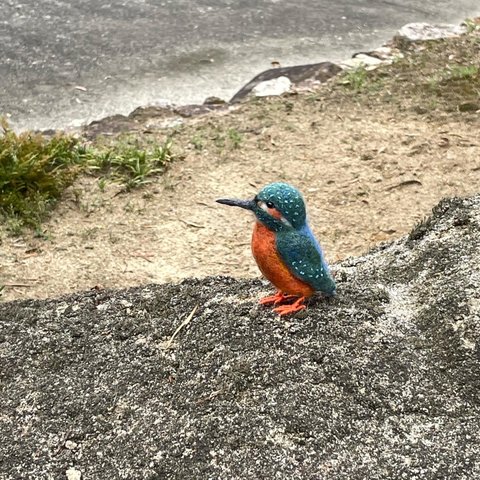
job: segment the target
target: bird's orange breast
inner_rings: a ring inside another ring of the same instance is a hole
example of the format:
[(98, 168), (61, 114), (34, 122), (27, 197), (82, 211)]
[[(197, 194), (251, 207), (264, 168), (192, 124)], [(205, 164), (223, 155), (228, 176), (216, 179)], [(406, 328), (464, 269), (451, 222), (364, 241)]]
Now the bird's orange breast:
[(252, 240), (252, 252), (255, 259), (262, 274), (278, 288), (281, 292), (292, 295), (296, 295), (300, 297), (309, 297), (314, 293), (314, 289), (306, 283), (296, 277), (291, 273), (278, 254), (275, 239), (275, 233), (271, 231), (260, 222), (256, 222), (253, 233)]

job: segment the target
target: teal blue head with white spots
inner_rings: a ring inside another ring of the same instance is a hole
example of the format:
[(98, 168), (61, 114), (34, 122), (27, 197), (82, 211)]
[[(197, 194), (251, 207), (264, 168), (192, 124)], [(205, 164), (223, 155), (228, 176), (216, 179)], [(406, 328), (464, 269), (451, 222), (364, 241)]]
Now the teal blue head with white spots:
[[(266, 186), (259, 192), (255, 198), (257, 205), (257, 210), (255, 213), (261, 222), (269, 226), (272, 224), (272, 219), (283, 224), (283, 229), (288, 228), (299, 229), (306, 223), (306, 212), (305, 203), (301, 194), (297, 189), (290, 185), (285, 183), (276, 182)], [(272, 230), (278, 230), (278, 228), (272, 228)]]
[(305, 204), (302, 196), (298, 190), (289, 184), (277, 182), (266, 186), (257, 194), (253, 200), (219, 199), (217, 202), (228, 205), (236, 206), (253, 211), (258, 220), (271, 230), (276, 232), (301, 229), (306, 224), (306, 213)]

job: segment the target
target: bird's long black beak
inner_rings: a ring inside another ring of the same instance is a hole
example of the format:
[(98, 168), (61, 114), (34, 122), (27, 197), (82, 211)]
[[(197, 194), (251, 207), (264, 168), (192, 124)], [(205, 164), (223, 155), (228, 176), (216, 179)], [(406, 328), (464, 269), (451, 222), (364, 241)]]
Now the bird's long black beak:
[(256, 205), (255, 201), (251, 200), (228, 199), (217, 199), (216, 202), (227, 205), (231, 206), (235, 206), (249, 210), (253, 211)]

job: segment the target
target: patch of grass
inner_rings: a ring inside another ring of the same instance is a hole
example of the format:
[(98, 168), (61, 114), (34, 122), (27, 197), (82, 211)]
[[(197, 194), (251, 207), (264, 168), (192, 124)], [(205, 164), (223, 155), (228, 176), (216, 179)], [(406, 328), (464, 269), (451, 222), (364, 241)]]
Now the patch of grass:
[[(328, 104), (336, 105), (354, 100), (358, 104), (364, 104), (370, 107), (376, 106), (383, 108), (386, 104), (401, 111), (421, 111), (425, 114), (434, 114), (439, 111), (450, 112), (478, 111), (480, 102), (480, 69), (479, 65), (480, 29), (472, 28), (471, 33), (456, 38), (427, 41), (413, 44), (409, 42), (395, 46), (400, 49), (400, 54), (391, 65), (383, 65), (374, 70), (356, 69), (345, 72), (326, 86), (321, 98)], [(324, 92), (329, 92), (328, 98)]]
[(230, 128), (227, 133), (229, 140), (230, 144), (234, 150), (240, 148), (242, 141), (243, 138), (241, 134), (236, 129), (232, 128)]
[(49, 139), (41, 135), (28, 132), (16, 135), (3, 120), (0, 125), (0, 214), (9, 230), (13, 233), (18, 233), (23, 226), (38, 227), (41, 221), (52, 208), (60, 197), (65, 188), (71, 185), (82, 168), (86, 153), (85, 149), (73, 136), (59, 135)]
[(449, 74), (450, 79), (455, 80), (474, 79), (479, 73), (479, 67), (475, 65), (469, 65), (465, 66), (455, 66), (451, 67), (450, 72), (450, 76)]
[(353, 69), (343, 72), (339, 78), (339, 82), (344, 88), (346, 87), (353, 94), (357, 95), (358, 93), (373, 94), (381, 90), (384, 86), (383, 79), (383, 73), (381, 69), (377, 70), (368, 70), (366, 65), (360, 65)]
[(51, 235), (47, 230), (43, 230), (39, 225), (37, 228), (35, 228), (34, 236), (35, 238), (39, 238), (45, 240), (49, 240), (51, 239)]
[(361, 65), (356, 68), (346, 71), (343, 75), (342, 79), (342, 83), (347, 86), (356, 91), (361, 90), (364, 86), (367, 80), (368, 73), (364, 65)]
[(479, 73), (479, 68), (475, 65), (452, 65), (438, 72), (435, 72), (428, 82), (429, 86), (432, 90), (438, 91), (450, 83), (465, 80), (474, 80)]
[(101, 192), (104, 192), (105, 190), (106, 185), (107, 181), (105, 177), (103, 177), (99, 179), (97, 183), (98, 187)]
[(199, 136), (197, 135), (192, 138), (191, 143), (194, 146), (195, 150), (201, 151), (204, 147), (204, 140)]
[(480, 96), (480, 69), (475, 65), (452, 65), (438, 72), (434, 72), (425, 84), (426, 90), (435, 96), (428, 101), (424, 101), (425, 104), (435, 105), (435, 107), (441, 106), (446, 110), (454, 110), (468, 102), (479, 106)]
[(235, 150), (240, 149), (243, 141), (243, 135), (237, 128), (233, 127), (225, 129), (217, 125), (213, 127), (211, 133), (208, 138), (212, 140), (213, 144), (218, 150), (223, 151), (224, 149), (231, 150)]
[(104, 189), (107, 177), (123, 183), (127, 190), (149, 183), (154, 175), (162, 173), (172, 158), (172, 142), (168, 138), (163, 144), (144, 147), (135, 141), (125, 142), (120, 141), (108, 146), (85, 147), (79, 140), (69, 135), (61, 134), (48, 138), (40, 134), (29, 132), (17, 134), (10, 129), (5, 120), (0, 120), (0, 218), (9, 234), (19, 235), (26, 226), (38, 231), (41, 223), (59, 200), (65, 189), (70, 186), (81, 172), (95, 173), (100, 177), (98, 183), (100, 191)]
[(153, 176), (163, 173), (167, 165), (173, 158), (172, 149), (172, 141), (168, 139), (161, 145), (154, 145), (149, 148), (145, 148), (134, 141), (125, 143), (121, 142), (112, 146), (101, 148), (93, 148), (88, 151), (88, 159), (87, 164), (90, 171), (97, 172), (101, 175), (108, 175), (124, 184), (127, 190), (129, 190), (151, 182)]

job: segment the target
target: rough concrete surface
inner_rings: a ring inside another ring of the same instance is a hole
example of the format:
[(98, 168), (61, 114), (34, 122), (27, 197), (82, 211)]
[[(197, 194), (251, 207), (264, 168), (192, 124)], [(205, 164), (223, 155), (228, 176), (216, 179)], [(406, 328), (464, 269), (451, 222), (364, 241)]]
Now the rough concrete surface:
[[(416, 227), (409, 236), (333, 266), (339, 289), (334, 300), (315, 299), (304, 316), (282, 319), (256, 304), (259, 296), (270, 291), (266, 283), (218, 277), (116, 291), (90, 291), (53, 300), (12, 302), (0, 304), (0, 479), (80, 478), (91, 479), (256, 479), (471, 479), (480, 477), (480, 195), (471, 198), (442, 200), (429, 219)], [(169, 345), (168, 341), (182, 322), (186, 323)]]

